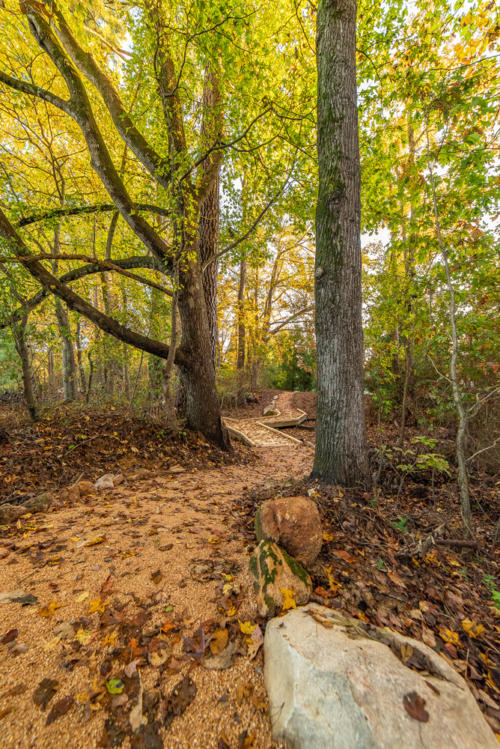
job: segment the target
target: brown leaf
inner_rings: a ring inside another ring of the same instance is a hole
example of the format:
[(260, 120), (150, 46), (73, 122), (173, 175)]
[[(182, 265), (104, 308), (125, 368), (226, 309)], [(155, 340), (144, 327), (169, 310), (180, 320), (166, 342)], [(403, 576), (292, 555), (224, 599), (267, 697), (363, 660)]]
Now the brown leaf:
[(168, 698), (166, 705), (165, 719), (164, 721), (166, 728), (170, 725), (174, 717), (181, 715), (192, 702), (197, 692), (196, 686), (189, 675), (186, 675), (174, 688)]
[(6, 644), (11, 642), (17, 638), (18, 634), (18, 629), (11, 629), (5, 633), (2, 638), (1, 641), (2, 644)]
[(45, 710), (48, 703), (56, 692), (59, 685), (59, 681), (47, 678), (46, 678), (40, 682), (33, 695), (33, 700), (35, 704)]
[(163, 576), (163, 575), (160, 569), (157, 570), (151, 573), (151, 578), (152, 582), (156, 585), (158, 585), (161, 580)]
[(344, 550), (333, 550), (332, 553), (334, 555), (338, 558), (348, 563), (352, 563), (357, 561), (357, 558), (348, 552)]
[(57, 719), (67, 713), (74, 703), (74, 697), (71, 695), (67, 695), (69, 696), (64, 697), (55, 703), (49, 714), (47, 718), (46, 725), (49, 725)]
[(426, 700), (420, 696), (414, 691), (404, 694), (403, 700), (403, 704), (406, 710), (411, 717), (421, 722), (428, 722), (429, 718), (429, 714), (425, 709)]

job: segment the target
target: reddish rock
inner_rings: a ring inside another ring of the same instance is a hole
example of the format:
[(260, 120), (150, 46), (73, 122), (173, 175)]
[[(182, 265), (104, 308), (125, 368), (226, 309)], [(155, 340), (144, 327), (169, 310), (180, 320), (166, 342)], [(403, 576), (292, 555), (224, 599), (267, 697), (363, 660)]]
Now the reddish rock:
[(255, 522), (256, 533), (258, 542), (263, 539), (274, 541), (282, 547), (293, 557), (306, 566), (312, 564), (319, 554), (322, 544), (322, 530), (319, 512), (314, 501), (306, 497), (280, 497), (265, 501), (257, 512)]

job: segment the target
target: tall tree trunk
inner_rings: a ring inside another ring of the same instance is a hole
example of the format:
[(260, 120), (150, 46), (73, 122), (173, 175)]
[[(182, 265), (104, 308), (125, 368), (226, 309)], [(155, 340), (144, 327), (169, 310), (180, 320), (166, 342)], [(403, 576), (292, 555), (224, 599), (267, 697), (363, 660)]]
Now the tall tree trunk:
[(15, 345), (21, 362), (25, 404), (30, 414), (32, 420), (35, 421), (37, 417), (37, 410), (34, 396), (33, 381), (33, 375), (28, 345), (27, 346), (26, 337), (27, 316), (25, 315), (20, 321), (13, 323), (11, 327)]
[(320, 0), (317, 23), (318, 111), (318, 145), (319, 189), (316, 216), (316, 258), (315, 281), (318, 390), (317, 434), (313, 474), (335, 483), (350, 485), (366, 479), (368, 473), (363, 396), (363, 340), (361, 308), (360, 185), (360, 172), (355, 61), (356, 45), (356, 0)]
[(78, 317), (77, 321), (75, 338), (77, 357), (79, 376), (80, 384), (79, 388), (82, 396), (85, 396), (86, 392), (86, 380), (84, 367), (83, 362), (82, 346), (81, 337), (81, 319)]
[[(55, 312), (62, 343), (62, 371), (64, 400), (70, 402), (75, 400), (76, 396), (76, 366), (71, 331), (69, 313), (67, 307), (63, 305), (60, 299), (55, 298)], [(59, 222), (54, 231), (53, 248), (53, 253), (56, 257), (60, 252), (60, 236), (61, 226)], [(57, 272), (58, 262), (56, 258), (52, 263), (53, 273)], [(64, 189), (60, 194), (61, 205), (64, 205)]]
[(217, 357), (218, 332), (217, 323), (217, 289), (218, 267), (217, 257), (219, 222), (219, 179), (217, 175), (200, 207), (199, 232), (200, 254), (201, 263), (204, 268), (203, 275), (203, 286), (208, 318), (212, 357), (215, 365)]
[[(199, 239), (199, 255), (203, 270), (203, 287), (208, 318), (212, 355), (215, 367), (217, 355), (218, 334), (217, 323), (217, 288), (218, 266), (217, 256), (219, 231), (219, 179), (221, 163), (218, 152), (215, 164), (208, 158), (202, 165), (203, 172), (211, 174), (211, 180), (200, 206), (198, 235)], [(210, 146), (220, 137), (222, 126), (220, 114), (217, 110), (220, 97), (216, 75), (210, 67), (206, 70), (203, 98), (203, 108), (204, 116), (202, 124), (201, 137), (203, 142)]]
[(70, 320), (68, 310), (59, 299), (55, 299), (55, 309), (59, 330), (62, 340), (62, 363), (63, 391), (65, 401), (74, 401), (76, 397), (76, 365), (70, 326)]
[(244, 377), (245, 359), (246, 337), (245, 306), (245, 292), (247, 269), (247, 264), (245, 259), (240, 259), (240, 266), (237, 304), (237, 398), (238, 404), (241, 404), (244, 394)]
[(174, 368), (175, 353), (177, 345), (177, 308), (178, 286), (178, 268), (176, 268), (174, 275), (174, 291), (171, 304), (171, 326), (170, 335), (169, 354), (164, 366), (163, 393), (165, 413), (165, 419), (167, 427), (172, 432), (177, 433), (177, 419), (175, 407), (175, 395), (173, 391), (172, 383)]
[[(179, 363), (179, 372), (186, 396), (186, 417), (188, 426), (203, 433), (207, 438), (227, 449), (230, 445), (228, 434), (222, 422), (216, 385), (208, 320), (206, 309), (201, 269), (198, 263), (190, 262), (182, 271), (178, 300), (182, 331), (181, 345), (190, 355), (189, 367)], [(194, 256), (195, 252), (183, 251), (182, 257)]]

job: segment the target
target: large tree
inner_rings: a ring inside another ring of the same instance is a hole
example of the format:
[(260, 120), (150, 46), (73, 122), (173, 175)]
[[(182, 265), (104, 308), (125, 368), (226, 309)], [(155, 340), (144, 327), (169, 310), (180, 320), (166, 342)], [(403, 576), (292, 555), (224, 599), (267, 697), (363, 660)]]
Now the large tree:
[(349, 485), (366, 479), (367, 465), (363, 395), (363, 340), (361, 308), (360, 183), (360, 164), (358, 130), (356, 74), (356, 0), (321, 0), (318, 8), (317, 35), (318, 103), (318, 151), (319, 189), (316, 216), (316, 257), (315, 280), (318, 391), (317, 436), (313, 474), (333, 482)]

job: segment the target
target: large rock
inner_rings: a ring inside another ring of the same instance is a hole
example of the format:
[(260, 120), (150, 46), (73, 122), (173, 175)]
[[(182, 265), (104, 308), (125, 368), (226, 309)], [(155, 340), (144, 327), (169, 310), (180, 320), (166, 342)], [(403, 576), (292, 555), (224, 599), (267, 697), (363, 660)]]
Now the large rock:
[(290, 556), (276, 544), (270, 541), (262, 540), (254, 551), (250, 560), (250, 570), (254, 578), (254, 584), (259, 614), (266, 617), (270, 617), (295, 604), (303, 605), (309, 600), (312, 589), (311, 578), (301, 564)]
[(255, 528), (258, 541), (265, 539), (274, 541), (284, 548), (288, 553), (303, 564), (307, 566), (313, 563), (321, 550), (322, 542), (322, 527), (318, 509), (314, 501), (306, 497), (281, 497), (265, 501), (257, 511), (255, 519)]
[(265, 681), (269, 696), (273, 737), (294, 749), (436, 749), (495, 749), (498, 745), (464, 680), (437, 654), (424, 644), (391, 631), (370, 627), (314, 603), (268, 622), (264, 640)]

